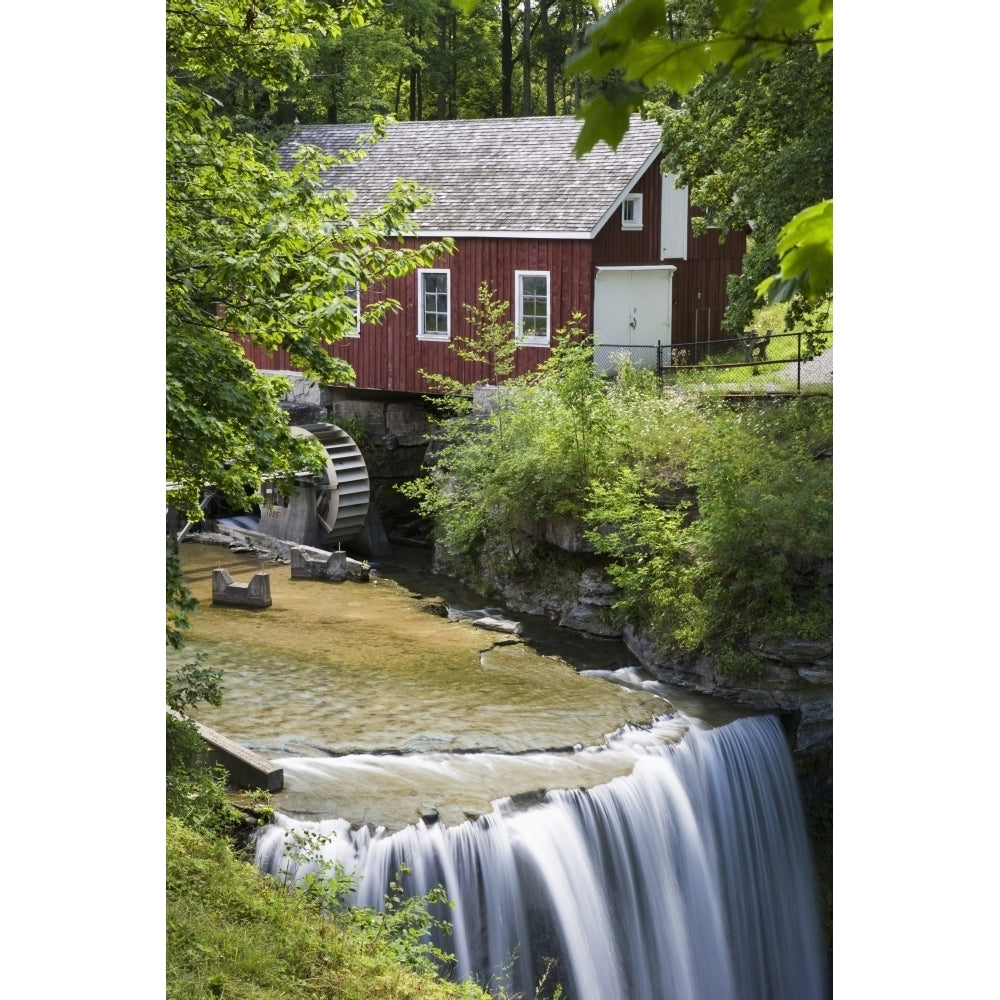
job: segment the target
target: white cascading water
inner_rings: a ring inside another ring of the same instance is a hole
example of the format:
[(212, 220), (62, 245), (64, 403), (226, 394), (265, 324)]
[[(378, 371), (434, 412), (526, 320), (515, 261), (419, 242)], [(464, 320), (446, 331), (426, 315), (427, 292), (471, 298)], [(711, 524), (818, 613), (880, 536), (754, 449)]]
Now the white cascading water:
[(550, 956), (558, 960), (550, 980), (562, 982), (567, 1000), (820, 1000), (826, 995), (809, 847), (791, 758), (776, 718), (744, 718), (713, 730), (691, 728), (680, 743), (666, 745), (639, 731), (619, 737), (636, 753), (633, 773), (588, 790), (550, 791), (539, 805), (520, 811), (503, 799), (488, 816), (452, 827), (420, 823), (395, 833), (351, 828), (345, 819), (306, 824), (281, 816), (257, 841), (257, 865), (274, 875), (290, 870), (284, 851), (286, 831), (303, 827), (327, 836), (326, 856), (359, 876), (356, 904), (379, 908), (392, 878), (404, 863), (413, 871), (406, 888), (419, 896), (442, 884), (456, 908), (440, 912), (454, 923), (454, 935), (437, 943), (456, 957), (455, 975), (530, 998)]

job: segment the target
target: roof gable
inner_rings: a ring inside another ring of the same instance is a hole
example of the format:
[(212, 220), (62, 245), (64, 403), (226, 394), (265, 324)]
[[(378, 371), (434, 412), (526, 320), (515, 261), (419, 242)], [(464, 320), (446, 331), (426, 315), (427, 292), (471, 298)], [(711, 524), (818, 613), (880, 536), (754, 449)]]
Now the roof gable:
[[(434, 203), (414, 215), (421, 236), (476, 235), (590, 237), (660, 152), (660, 125), (634, 117), (616, 152), (602, 143), (578, 160), (572, 151), (581, 127), (579, 119), (565, 116), (491, 119), (399, 122), (388, 125), (386, 136), (368, 149), (368, 155), (323, 174), (328, 186), (354, 190), (357, 211), (379, 208), (396, 180), (411, 180), (434, 191)], [(329, 155), (357, 147), (358, 141), (372, 131), (369, 124), (299, 126), (279, 149), (285, 163), (300, 144), (316, 145)]]

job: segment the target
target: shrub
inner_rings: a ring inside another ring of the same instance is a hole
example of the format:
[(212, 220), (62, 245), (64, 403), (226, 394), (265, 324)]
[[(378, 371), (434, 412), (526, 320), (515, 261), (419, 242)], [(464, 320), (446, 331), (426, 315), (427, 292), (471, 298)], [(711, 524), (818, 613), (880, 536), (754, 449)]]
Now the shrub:
[(486, 412), (465, 412), (442, 422), (428, 476), (403, 488), (434, 525), (440, 560), (472, 586), (487, 587), (494, 578), (534, 575), (545, 561), (536, 539), (538, 521), (556, 514), (581, 520), (623, 596), (614, 609), (620, 617), (646, 630), (663, 653), (711, 653), (726, 670), (743, 677), (753, 674), (760, 641), (773, 638), (828, 638), (833, 624), (828, 572), (832, 557), (832, 472), (828, 460), (832, 435), (832, 398), (823, 396), (740, 405), (664, 393), (653, 373), (624, 366), (610, 383), (595, 376), (592, 348), (575, 323), (558, 337), (551, 358), (536, 374), (506, 381)]

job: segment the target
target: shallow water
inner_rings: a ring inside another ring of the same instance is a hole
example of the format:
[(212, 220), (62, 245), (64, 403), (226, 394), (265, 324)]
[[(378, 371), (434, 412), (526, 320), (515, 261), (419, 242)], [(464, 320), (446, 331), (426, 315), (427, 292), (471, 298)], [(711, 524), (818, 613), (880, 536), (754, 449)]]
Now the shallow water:
[[(184, 650), (168, 653), (168, 670), (203, 652), (206, 665), (223, 669), (223, 706), (200, 706), (193, 714), (199, 721), (284, 766), (285, 789), (271, 798), (276, 809), (289, 815), (337, 817), (395, 828), (414, 822), (432, 805), (446, 823), (487, 812), (499, 797), (531, 795), (552, 787), (589, 787), (630, 771), (633, 758), (610, 751), (605, 738), (628, 725), (646, 727), (663, 716), (676, 716), (677, 739), (689, 725), (722, 724), (739, 715), (729, 707), (684, 695), (645, 677), (621, 642), (583, 637), (529, 616), (503, 613), (522, 622), (522, 637), (480, 630), (469, 622), (428, 613), (428, 606), (441, 596), (455, 614), (482, 606), (482, 598), (415, 565), (375, 564), (370, 582), (292, 580), (289, 567), (217, 545), (184, 542), (180, 555), (187, 581), (199, 603)], [(269, 573), (273, 606), (256, 610), (211, 605), (211, 577), (216, 566), (226, 568), (237, 583), (262, 570)]]

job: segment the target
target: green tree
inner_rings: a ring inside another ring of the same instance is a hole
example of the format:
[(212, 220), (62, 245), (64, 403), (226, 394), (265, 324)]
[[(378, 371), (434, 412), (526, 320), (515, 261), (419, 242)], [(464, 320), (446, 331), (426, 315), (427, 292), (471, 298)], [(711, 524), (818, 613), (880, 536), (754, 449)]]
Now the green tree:
[[(782, 205), (782, 177), (806, 154), (823, 156), (823, 122), (804, 139), (774, 129), (783, 105), (791, 120), (797, 117), (796, 101), (828, 120), (828, 82), (832, 64), (801, 77), (801, 89), (793, 94), (796, 68), (803, 69), (795, 50), (803, 49), (822, 64), (833, 57), (832, 0), (675, 0), (623, 0), (590, 30), (586, 45), (569, 59), (569, 72), (600, 80), (600, 90), (580, 111), (584, 121), (576, 147), (580, 156), (602, 140), (615, 149), (628, 128), (630, 114), (657, 100), (662, 87), (686, 101), (684, 111), (668, 128), (685, 133), (702, 166), (696, 169), (687, 159), (673, 165), (702, 187), (693, 193), (717, 213), (732, 214), (721, 206), (727, 182), (735, 195), (740, 187), (721, 165), (722, 180), (710, 178), (706, 161), (714, 154), (725, 160), (725, 129), (731, 127), (743, 154), (759, 163), (761, 154), (775, 154), (763, 183), (748, 202), (737, 203), (745, 222), (757, 223), (754, 212), (762, 212), (762, 231), (754, 234), (755, 243), (730, 325), (747, 314), (744, 301), (754, 280), (753, 292), (773, 302), (797, 299), (809, 308), (832, 295), (832, 205), (825, 177), (817, 179), (812, 168)], [(801, 202), (813, 185), (822, 192), (812, 204)], [(758, 112), (773, 131), (756, 132)], [(779, 271), (764, 276), (765, 261)], [(756, 88), (761, 78), (767, 79), (763, 93)], [(742, 120), (727, 123), (727, 114)], [(773, 221), (783, 210), (791, 213)]]
[[(229, 0), (179, 0), (167, 9), (166, 157), (166, 502), (192, 520), (200, 519), (199, 501), (207, 485), (222, 494), (235, 509), (245, 508), (258, 494), (263, 478), (276, 478), (292, 491), (297, 470), (321, 469), (325, 454), (312, 440), (293, 436), (280, 402), (289, 382), (263, 376), (245, 356), (239, 342), (288, 351), (293, 366), (326, 383), (351, 380), (352, 370), (325, 350), (355, 326), (358, 290), (429, 264), (451, 248), (445, 241), (409, 250), (395, 237), (411, 229), (410, 215), (429, 195), (399, 183), (381, 210), (353, 217), (345, 191), (324, 191), (319, 174), (331, 161), (308, 149), (289, 168), (280, 166), (274, 145), (246, 125), (262, 105), (279, 106), (291, 86), (308, 72), (305, 57), (319, 36), (339, 34), (342, 22), (358, 23), (359, 7), (335, 8), (318, 0), (281, 0), (266, 7)], [(223, 776), (203, 766), (201, 737), (183, 710), (202, 700), (216, 705), (221, 697), (220, 676), (197, 662), (167, 683), (167, 811), (206, 828), (228, 822)], [(167, 644), (179, 649), (195, 603), (184, 583), (176, 551), (168, 539), (166, 571)], [(366, 305), (364, 320), (376, 320), (396, 304), (387, 300)], [(229, 112), (245, 115), (236, 127)]]
[(396, 0), (391, 5), (371, 4), (362, 23), (342, 22), (340, 32), (322, 35), (304, 57), (308, 71), (278, 99), (244, 72), (235, 73), (225, 94), (218, 94), (243, 129), (261, 133), (294, 122), (364, 122), (388, 113), (401, 120), (498, 117), (524, 114), (526, 104), (536, 113), (555, 114), (577, 111), (586, 88), (581, 76), (571, 81), (565, 70), (566, 56), (581, 44), (584, 28), (599, 16), (595, 0), (540, 0), (533, 4), (487, 0)]
[(477, 290), (477, 303), (464, 305), (469, 335), (457, 334), (448, 345), (451, 352), (482, 374), (475, 380), (463, 381), (439, 374), (421, 370), (421, 374), (434, 388), (450, 397), (465, 397), (478, 385), (501, 385), (510, 379), (515, 367), (517, 346), (516, 325), (510, 317), (510, 306), (508, 302), (496, 299), (490, 285), (484, 281)]
[[(713, 70), (691, 89), (677, 108), (650, 102), (654, 115), (662, 122), (666, 169), (678, 175), (679, 183), (689, 187), (692, 202), (705, 211), (704, 218), (695, 220), (695, 225), (716, 227), (723, 233), (743, 229), (749, 220), (753, 227), (741, 274), (731, 277), (725, 327), (738, 332), (748, 328), (759, 299), (758, 287), (778, 270), (778, 235), (788, 220), (807, 207), (832, 196), (833, 178), (832, 53), (819, 59), (806, 47), (788, 47), (775, 59), (752, 64), (740, 75)], [(806, 297), (801, 296), (787, 315), (789, 326), (800, 322)], [(822, 296), (812, 304), (820, 307)]]
[[(320, 468), (322, 453), (309, 439), (293, 437), (279, 403), (288, 383), (261, 375), (245, 357), (234, 336), (271, 350), (282, 348), (305, 374), (326, 383), (349, 381), (354, 374), (343, 361), (331, 357), (326, 348), (355, 326), (357, 290), (432, 262), (451, 249), (446, 240), (410, 250), (392, 239), (411, 228), (410, 215), (430, 197), (410, 185), (398, 184), (381, 210), (353, 218), (346, 192), (323, 190), (319, 174), (331, 162), (314, 150), (304, 152), (288, 170), (280, 166), (273, 146), (249, 132), (238, 133), (210, 90), (230, 85), (235, 71), (278, 100), (307, 72), (305, 57), (320, 32), (336, 34), (349, 13), (312, 0), (286, 0), (260, 9), (230, 0), (189, 0), (173, 5), (167, 13), (166, 222), (167, 503), (196, 519), (201, 491), (209, 483), (236, 508), (245, 507), (265, 477), (275, 475), (291, 490), (296, 470)], [(374, 321), (397, 304), (387, 300), (367, 305), (363, 319)]]

